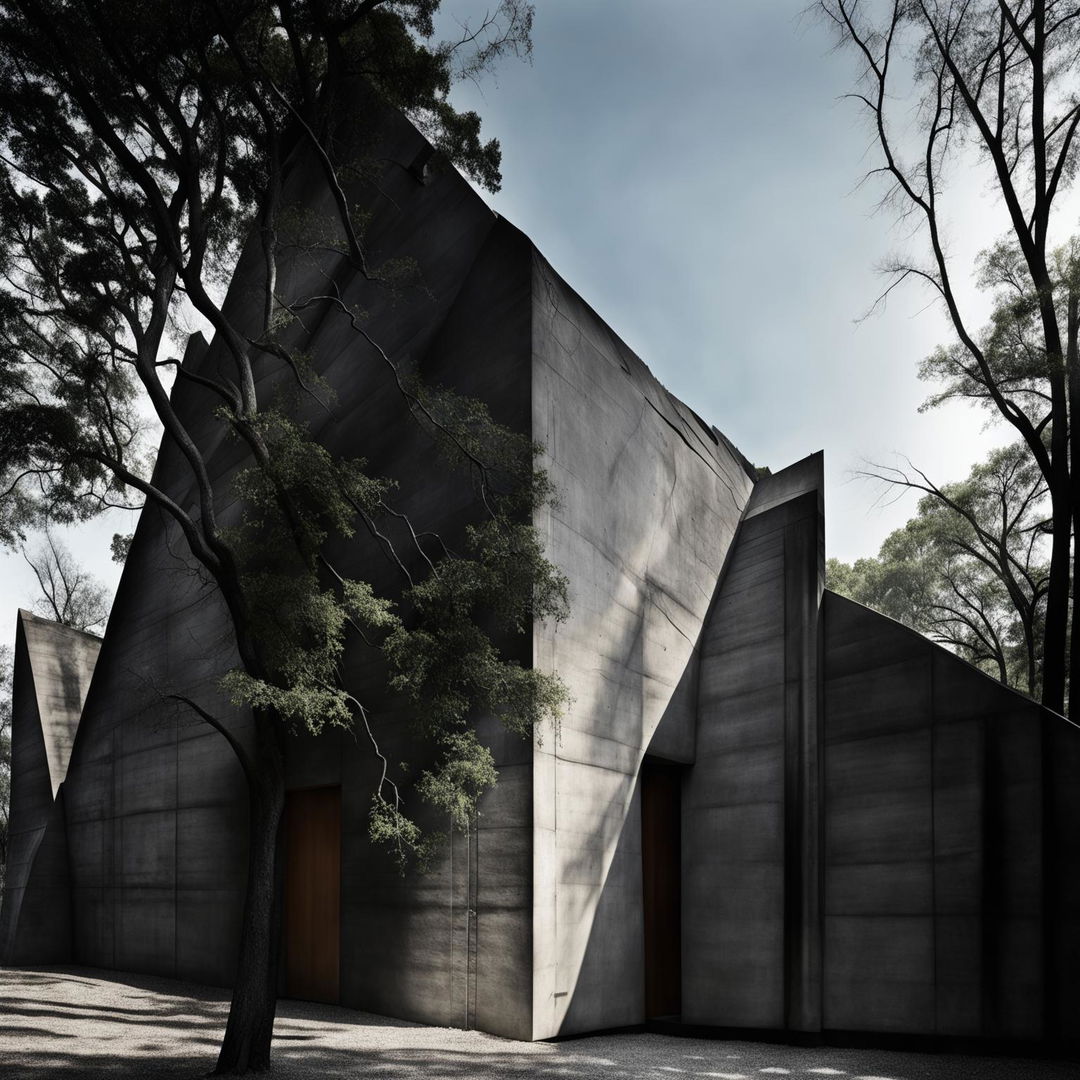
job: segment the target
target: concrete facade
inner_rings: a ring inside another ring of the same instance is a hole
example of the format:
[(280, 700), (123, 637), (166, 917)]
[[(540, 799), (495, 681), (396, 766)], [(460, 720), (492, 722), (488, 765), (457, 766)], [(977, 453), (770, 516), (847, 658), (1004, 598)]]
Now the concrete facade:
[(760, 482), (753, 491), (703, 635), (695, 761), (684, 786), (683, 1016), (690, 1023), (812, 1032), (821, 1028), (819, 895), (812, 879), (819, 861), (820, 810), (818, 677), (819, 609), (824, 581), (822, 456), (818, 454)]
[(68, 847), (62, 791), (80, 718), (101, 643), (96, 636), (67, 628), (20, 610), (16, 627), (11, 743), (12, 762), (9, 819), (9, 848), (3, 900), (0, 904), (0, 956), (10, 963), (47, 963), (69, 958), (72, 950), (71, 885), (68, 869)]
[[(825, 679), (824, 1022), (827, 1028), (1036, 1039), (1054, 1025), (1063, 1036), (1077, 1038), (1077, 983), (1057, 970), (1075, 958), (1076, 892), (1076, 771), (1076, 732), (1061, 718), (1022, 698), (913, 632), (838, 596), (825, 594)], [(1070, 834), (1064, 845), (1054, 834), (1062, 827)]]
[[(1078, 866), (1080, 733), (891, 621), (825, 592), (822, 463), (818, 454), (762, 480), (723, 435), (670, 395), (518, 230), (492, 213), (449, 167), (420, 182), (408, 168), (427, 144), (400, 119), (378, 133), (382, 176), (360, 191), (371, 263), (409, 256), (421, 284), (392, 293), (300, 256), (282, 270), (282, 289), (305, 293), (330, 276), (367, 315), (366, 331), (406, 368), (486, 402), (496, 420), (533, 435), (561, 497), (534, 522), (570, 585), (571, 617), (504, 643), (510, 656), (562, 676), (574, 700), (559, 725), (531, 745), (480, 719), (501, 776), (469, 836), (455, 836), (429, 874), (404, 877), (367, 839), (366, 818), (377, 764), (364, 743), (342, 732), (292, 742), (287, 787), (341, 786), (341, 1003), (370, 1011), (531, 1039), (638, 1023), (646, 1019), (640, 780), (646, 755), (682, 769), (682, 1020), (696, 1024), (806, 1033), (825, 1031), (1077, 1037)], [(246, 733), (247, 717), (227, 709), (216, 685), (233, 658), (224, 617), (170, 524), (151, 509), (141, 519), (96, 666), (65, 773), (18, 756), (20, 821), (52, 844), (14, 868), (0, 923), (0, 961), (62, 960), (225, 985), (233, 978), (245, 870), (246, 798), (241, 774), (222, 738), (167, 701), (181, 689)], [(332, 415), (313, 409), (305, 419), (332, 453), (361, 457), (397, 482), (396, 502), (419, 524), (453, 540), (478, 511), (472, 486), (439, 470), (432, 441), (411, 422), (388, 369), (342, 320), (327, 317), (292, 332), (339, 397)], [(387, 695), (369, 656), (348, 653), (345, 678), (370, 706), (383, 752), (421, 769), (402, 703)], [(224, 489), (240, 460), (198, 387), (176, 392)], [(257, 250), (243, 255), (226, 304), (243, 329), (261, 269)], [(46, 724), (30, 689), (40, 671), (17, 656), (18, 732)], [(391, 570), (359, 539), (336, 553), (343, 565), (392, 588)], [(155, 479), (183, 503), (192, 499), (177, 448), (165, 442)], [(18, 911), (34, 887), (44, 890), (35, 910), (55, 928), (51, 955)], [(223, 349), (194, 338), (184, 363), (207, 370), (227, 361)], [(56, 665), (80, 645), (24, 621)], [(317, 215), (316, 184), (301, 161), (289, 189)], [(287, 374), (268, 366), (259, 389), (269, 391)]]

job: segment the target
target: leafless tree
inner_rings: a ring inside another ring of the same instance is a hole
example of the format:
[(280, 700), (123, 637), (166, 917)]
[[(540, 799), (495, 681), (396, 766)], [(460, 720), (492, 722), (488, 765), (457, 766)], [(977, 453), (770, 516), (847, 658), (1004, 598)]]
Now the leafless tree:
[(46, 529), (41, 543), (31, 551), (23, 550), (23, 557), (35, 574), (42, 595), (34, 602), (33, 611), (67, 626), (82, 631), (102, 631), (107, 620), (111, 605), (108, 589), (76, 560), (68, 548)]
[[(1071, 581), (1080, 566), (1069, 546), (1080, 519), (1080, 425), (1069, 424), (1080, 403), (1080, 373), (1077, 362), (1078, 301), (1076, 292), (1055, 269), (1053, 239), (1057, 199), (1076, 173), (1076, 132), (1080, 117), (1080, 6), (1058, 0), (899, 0), (873, 7), (858, 0), (819, 0), (818, 8), (860, 65), (859, 85), (850, 97), (866, 110), (881, 159), (871, 173), (887, 182), (886, 200), (925, 242), (923, 258), (901, 255), (888, 260), (889, 281), (882, 298), (903, 281), (922, 281), (944, 305), (956, 335), (949, 378), (962, 383), (1014, 429), (1044, 478), (1050, 498), (1051, 544), (1043, 652), (1042, 701), (1059, 712), (1066, 708)], [(982, 284), (995, 291), (996, 317), (986, 329), (976, 329), (957, 292), (958, 272), (949, 256), (942, 199), (947, 173), (973, 151), (988, 165), (1009, 223), (1007, 238), (988, 237), (982, 264)], [(1004, 359), (1012, 357), (1001, 334), (1011, 315), (1025, 323), (1024, 376), (1018, 385)], [(1080, 670), (1080, 613), (1073, 612), (1073, 670)]]

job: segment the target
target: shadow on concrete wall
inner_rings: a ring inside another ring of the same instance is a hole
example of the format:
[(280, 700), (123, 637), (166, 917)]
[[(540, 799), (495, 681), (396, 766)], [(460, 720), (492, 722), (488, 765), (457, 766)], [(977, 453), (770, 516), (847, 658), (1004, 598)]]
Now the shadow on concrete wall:
[[(603, 997), (611, 982), (612, 950), (611, 927), (630, 916), (633, 925), (620, 927), (626, 937), (633, 937), (635, 948), (631, 955), (617, 958), (632, 983), (618, 988), (630, 1008), (616, 1023), (633, 1024), (645, 1020), (644, 936), (641, 855), (640, 767), (643, 759), (657, 743), (669, 738), (671, 726), (684, 723), (696, 702), (700, 637), (651, 737), (646, 739), (642, 701), (638, 698), (636, 738), (641, 750), (629, 800), (610, 800), (601, 816), (606, 828), (601, 838), (605, 855), (604, 874), (596, 904), (591, 913), (588, 936), (561, 1030), (567, 1032), (586, 1031), (597, 1026), (591, 1013), (604, 1004)], [(590, 869), (587, 851), (565, 864), (565, 877), (578, 881)], [(641, 647), (645, 618), (643, 609), (631, 656), (636, 658), (636, 670), (641, 670)], [(612, 888), (611, 869), (617, 864), (624, 870), (625, 881)], [(604, 1026), (616, 1026), (608, 1020)], [(682, 742), (677, 736), (672, 742)]]

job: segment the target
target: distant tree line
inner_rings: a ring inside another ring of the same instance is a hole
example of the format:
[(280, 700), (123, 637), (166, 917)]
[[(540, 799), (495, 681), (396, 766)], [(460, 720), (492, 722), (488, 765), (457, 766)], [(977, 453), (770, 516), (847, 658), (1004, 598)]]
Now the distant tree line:
[(1014, 445), (994, 451), (986, 461), (975, 466), (964, 481), (938, 487), (915, 468), (877, 473), (886, 479), (922, 491), (916, 516), (886, 538), (877, 557), (861, 558), (851, 565), (830, 558), (827, 568), (828, 587), (930, 636), (1010, 686), (1037, 698), (1041, 690), (1042, 646), (1049, 575), (1047, 553), (1050, 527), (1045, 485), (1042, 475), (1021, 446)]

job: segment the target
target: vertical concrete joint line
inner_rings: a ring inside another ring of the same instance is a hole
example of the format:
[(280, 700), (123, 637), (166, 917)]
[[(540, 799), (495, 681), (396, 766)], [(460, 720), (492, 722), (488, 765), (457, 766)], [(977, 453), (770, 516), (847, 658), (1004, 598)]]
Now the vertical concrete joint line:
[(931, 899), (932, 958), (933, 984), (932, 990), (933, 1004), (933, 1032), (939, 1034), (938, 1011), (938, 911), (937, 870), (938, 852), (936, 838), (936, 726), (934, 706), (934, 673), (935, 669), (933, 649), (928, 646), (927, 651), (929, 664), (927, 713), (930, 732), (930, 781)]
[[(551, 842), (553, 859), (553, 943), (554, 948), (553, 995), (558, 993), (561, 985), (560, 972), (561, 941), (559, 931), (559, 903), (558, 899), (560, 878), (558, 851), (559, 830), (558, 825), (558, 756), (559, 730), (557, 726), (553, 738), (552, 791), (553, 795), (552, 812), (553, 834)], [(557, 1015), (558, 999), (552, 996), (552, 1008), (553, 1016)]]
[(174, 827), (174, 875), (173, 908), (174, 929), (173, 940), (173, 978), (178, 977), (179, 915), (179, 812), (180, 808), (179, 765), (179, 711), (174, 709), (174, 811), (173, 815)]
[(454, 938), (455, 934), (454, 915), (454, 824), (452, 815), (448, 815), (449, 821), (448, 835), (449, 839), (449, 871), (448, 880), (449, 902), (449, 962), (448, 1001), (452, 1006), (454, 982)]
[[(826, 1030), (826, 1023), (824, 1013), (826, 956), (826, 939), (824, 925), (825, 914), (826, 802), (826, 676), (825, 663), (827, 630), (823, 589), (818, 595), (816, 617), (817, 633), (815, 662), (817, 675), (816, 694), (815, 693), (817, 744), (816, 763), (817, 805), (816, 824), (817, 868), (815, 880), (817, 907), (815, 925), (818, 946), (816, 983), (818, 1030)], [(823, 537), (820, 549), (824, 552)]]
[(818, 793), (814, 782), (819, 768), (818, 746), (817, 621), (819, 607), (818, 514), (803, 514), (783, 527), (785, 752), (784, 757), (784, 1025), (793, 1030), (820, 1030), (820, 892), (821, 888), (820, 851), (816, 843), (820, 828)]
[(465, 910), (466, 920), (464, 997), (465, 995), (464, 1028), (469, 1030), (469, 985), (471, 962), (470, 950), (472, 905), (471, 896), (471, 864), (472, 860), (471, 841), (471, 825), (467, 821), (466, 828), (466, 904)]
[(1050, 725), (1054, 722), (1053, 714), (1039, 707), (1040, 787), (1040, 867), (1039, 882), (1041, 890), (1039, 909), (1042, 932), (1041, 936), (1042, 1038), (1055, 1045), (1060, 1039), (1060, 1022), (1058, 1012), (1058, 948), (1056, 896), (1059, 885), (1057, 871), (1057, 844), (1054, 761), (1054, 748)]
[(117, 762), (122, 762), (123, 747), (122, 722), (114, 730), (114, 744), (119, 750), (110, 763), (110, 800), (112, 812), (110, 823), (112, 835), (112, 853), (113, 857), (110, 878), (113, 884), (111, 901), (112, 915), (112, 939), (111, 943), (112, 969), (118, 969), (117, 952), (118, 926), (122, 902), (123, 834), (122, 827), (118, 827), (117, 784)]
[(798, 734), (797, 727), (798, 699), (797, 656), (792, 646), (791, 636), (796, 615), (792, 595), (793, 527), (788, 523), (783, 530), (782, 550), (783, 568), (783, 644), (784, 772), (783, 939), (783, 1026), (792, 1028), (799, 963), (797, 957), (799, 943), (795, 919), (798, 908), (800, 885), (798, 866), (799, 849), (796, 817), (798, 810)]
[(466, 986), (466, 1029), (475, 1028), (478, 924), (478, 861), (479, 851), (478, 844), (479, 822), (476, 814), (470, 828), (470, 854), (471, 868), (468, 881), (468, 960)]

